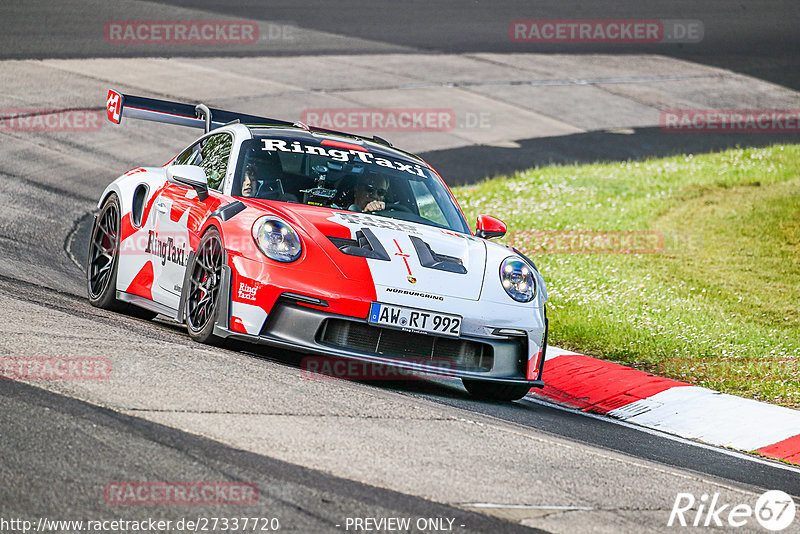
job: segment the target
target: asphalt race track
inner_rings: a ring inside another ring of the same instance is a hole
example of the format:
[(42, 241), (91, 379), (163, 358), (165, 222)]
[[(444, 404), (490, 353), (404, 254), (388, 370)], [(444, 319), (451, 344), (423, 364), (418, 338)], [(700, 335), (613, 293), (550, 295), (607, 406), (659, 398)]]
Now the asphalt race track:
[[(137, 164), (162, 164), (190, 141), (196, 132), (130, 121), (85, 132), (0, 130), (0, 356), (87, 356), (109, 358), (114, 371), (107, 381), (0, 382), (0, 520), (122, 519), (224, 517), (280, 518), (280, 530), (299, 532), (354, 532), (353, 518), (413, 518), (430, 531), (501, 532), (664, 532), (677, 493), (719, 494), (720, 502), (753, 504), (764, 490), (780, 489), (800, 500), (800, 468), (678, 439), (527, 399), (509, 404), (475, 402), (454, 380), (359, 382), (308, 379), (298, 364), (303, 356), (238, 346), (225, 349), (193, 344), (180, 326), (163, 320), (147, 321), (93, 309), (85, 298), (83, 264), (96, 201), (107, 182)], [(400, 133), (395, 144), (420, 152), (454, 184), (549, 162), (613, 160), (799, 139), (797, 134), (670, 136), (659, 130), (649, 107), (667, 91), (685, 101), (732, 107), (799, 108), (800, 36), (792, 23), (800, 12), (795, 2), (702, 3), (595, 2), (578, 14), (562, 2), (430, 2), (244, 2), (237, 4), (178, 1), (166, 2), (11, 2), (0, 5), (0, 115), (7, 120), (10, 110), (74, 109), (103, 115), (105, 92), (110, 85), (136, 94), (209, 103), (253, 112), (266, 105), (289, 117), (310, 106), (411, 106), (420, 99), (457, 100), (467, 113), (490, 109), (491, 127), (481, 131), (460, 127), (446, 134)], [(522, 47), (508, 40), (508, 21), (534, 18), (658, 18), (702, 20), (706, 37), (702, 45)], [(242, 48), (115, 46), (103, 40), (103, 25), (110, 20), (181, 20), (192, 18), (257, 20), (263, 29), (290, 28), (294, 37)], [(129, 506), (111, 504), (103, 497), (106, 484), (123, 481), (224, 481), (256, 484), (259, 500), (249, 505)], [(590, 109), (602, 89), (613, 117), (569, 116), (571, 108)], [(562, 91), (574, 98), (565, 103), (548, 91)]]

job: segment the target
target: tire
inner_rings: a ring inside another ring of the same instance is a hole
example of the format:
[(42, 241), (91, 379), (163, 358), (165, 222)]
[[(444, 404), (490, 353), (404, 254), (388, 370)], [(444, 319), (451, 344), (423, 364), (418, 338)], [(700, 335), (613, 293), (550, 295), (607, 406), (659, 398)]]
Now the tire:
[(117, 311), (123, 311), (124, 305), (116, 299), (116, 285), (119, 260), (120, 219), (120, 205), (116, 195), (112, 194), (105, 202), (95, 222), (91, 235), (87, 265), (87, 292), (89, 301), (93, 306), (103, 309)]
[(530, 390), (532, 386), (515, 384), (509, 384), (485, 381), (466, 379), (462, 379), (464, 386), (473, 397), (483, 400), (506, 401), (506, 402), (518, 400), (524, 397)]
[(216, 322), (219, 309), (220, 289), (223, 271), (224, 251), (220, 235), (216, 228), (212, 227), (203, 236), (197, 248), (191, 264), (186, 268), (190, 269), (189, 286), (186, 303), (186, 320), (187, 330), (191, 338), (199, 342), (209, 344), (218, 344), (222, 339), (212, 333)]
[(115, 194), (111, 194), (104, 204), (95, 222), (92, 232), (89, 247), (89, 254), (87, 262), (87, 293), (90, 303), (98, 308), (125, 313), (135, 317), (147, 320), (152, 319), (158, 314), (149, 310), (121, 302), (116, 299), (116, 286), (119, 263), (120, 235), (120, 229), (121, 221), (119, 200)]

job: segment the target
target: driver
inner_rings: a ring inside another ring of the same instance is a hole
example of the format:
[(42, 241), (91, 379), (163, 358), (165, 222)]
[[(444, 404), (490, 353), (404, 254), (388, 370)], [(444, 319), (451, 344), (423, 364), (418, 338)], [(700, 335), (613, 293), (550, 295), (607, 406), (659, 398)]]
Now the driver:
[(354, 203), (348, 208), (350, 211), (369, 212), (384, 210), (386, 206), (384, 199), (388, 191), (389, 185), (388, 178), (384, 176), (372, 174), (359, 177), (354, 190)]

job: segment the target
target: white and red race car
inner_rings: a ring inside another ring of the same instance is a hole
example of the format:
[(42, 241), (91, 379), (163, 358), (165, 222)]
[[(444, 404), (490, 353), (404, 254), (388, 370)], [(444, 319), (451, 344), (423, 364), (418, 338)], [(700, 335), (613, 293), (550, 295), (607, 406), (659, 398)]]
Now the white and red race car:
[(153, 316), (159, 313), (185, 324), (192, 339), (211, 344), (233, 338), (320, 356), (347, 358), (405, 369), (460, 377), (468, 391), (479, 398), (510, 400), (521, 398), (533, 387), (543, 387), (542, 374), (547, 337), (546, 286), (534, 263), (515, 250), (487, 241), (505, 234), (505, 224), (491, 216), (479, 216), (474, 236), (443, 179), (420, 157), (392, 148), (389, 142), (242, 114), (121, 94), (111, 90), (107, 99), (108, 117), (113, 123), (127, 117), (205, 128), (205, 134), (162, 167), (134, 168), (115, 180), (102, 192), (90, 244), (87, 272), (89, 301), (95, 306)]

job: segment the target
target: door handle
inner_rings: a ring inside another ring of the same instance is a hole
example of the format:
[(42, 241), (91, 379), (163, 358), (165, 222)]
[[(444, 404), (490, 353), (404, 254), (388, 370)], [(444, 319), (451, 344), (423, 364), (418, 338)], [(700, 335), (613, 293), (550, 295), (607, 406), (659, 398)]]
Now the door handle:
[(166, 213), (167, 209), (167, 207), (166, 203), (162, 202), (157, 202), (155, 208), (156, 206), (157, 211), (161, 212), (162, 213)]

